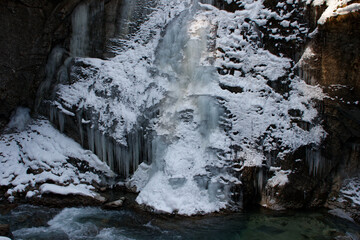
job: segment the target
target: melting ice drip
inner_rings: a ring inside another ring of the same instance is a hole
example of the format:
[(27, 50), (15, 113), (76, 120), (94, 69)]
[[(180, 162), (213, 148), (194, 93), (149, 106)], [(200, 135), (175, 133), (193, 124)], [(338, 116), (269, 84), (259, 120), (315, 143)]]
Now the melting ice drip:
[(226, 206), (230, 186), (220, 180), (222, 166), (217, 153), (217, 144), (225, 139), (224, 132), (220, 129), (219, 122), (222, 111), (216, 98), (215, 91), (219, 88), (216, 77), (216, 69), (206, 62), (212, 53), (208, 51), (208, 40), (211, 30), (211, 26), (206, 16), (198, 13), (199, 7), (197, 1), (190, 10), (185, 12), (170, 23), (162, 40), (157, 50), (156, 63), (160, 71), (169, 77), (168, 95), (160, 107), (160, 114), (153, 127), (156, 133), (153, 142), (153, 162), (151, 167), (147, 169), (143, 167), (134, 174), (134, 179), (145, 176), (141, 172), (148, 171), (148, 182), (138, 185), (140, 192), (137, 201), (141, 204), (145, 204), (161, 211), (170, 212), (175, 212), (188, 215), (216, 211)]

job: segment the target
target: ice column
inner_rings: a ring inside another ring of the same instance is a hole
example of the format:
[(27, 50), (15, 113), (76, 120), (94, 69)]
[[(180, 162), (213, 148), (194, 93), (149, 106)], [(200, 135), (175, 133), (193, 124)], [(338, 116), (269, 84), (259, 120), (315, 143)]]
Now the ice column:
[(78, 6), (77, 6), (72, 15), (72, 35), (70, 43), (70, 51), (73, 56), (82, 57), (86, 56), (88, 54), (89, 42), (89, 7), (87, 3), (83, 3)]

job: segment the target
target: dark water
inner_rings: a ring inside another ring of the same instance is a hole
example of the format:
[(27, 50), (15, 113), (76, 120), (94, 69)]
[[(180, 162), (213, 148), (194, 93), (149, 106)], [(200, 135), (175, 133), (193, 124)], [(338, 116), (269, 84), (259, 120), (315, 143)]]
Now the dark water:
[(360, 230), (359, 226), (347, 221), (331, 216), (324, 211), (310, 212), (277, 212), (261, 210), (243, 213), (235, 213), (218, 216), (194, 217), (190, 218), (152, 215), (128, 210), (110, 211), (90, 207), (80, 208), (53, 209), (26, 205), (22, 205), (4, 215), (0, 215), (0, 223), (9, 223), (16, 239), (48, 239), (55, 240), (78, 239), (204, 239), (258, 240), (281, 240), (314, 239), (318, 240), (327, 239), (358, 239)]

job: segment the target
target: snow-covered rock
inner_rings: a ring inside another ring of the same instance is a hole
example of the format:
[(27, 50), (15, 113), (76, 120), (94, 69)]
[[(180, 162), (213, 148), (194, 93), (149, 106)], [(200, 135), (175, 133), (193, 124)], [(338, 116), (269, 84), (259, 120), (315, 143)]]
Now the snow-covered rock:
[(70, 194), (97, 197), (92, 183), (101, 184), (107, 179), (115, 176), (108, 166), (99, 160), (98, 157), (91, 152), (82, 148), (78, 143), (62, 134), (51, 125), (48, 120), (40, 119), (28, 119), (29, 125), (25, 126), (23, 131), (15, 130), (8, 128), (9, 133), (3, 134), (0, 138), (0, 160), (1, 164), (0, 175), (0, 186), (7, 189), (6, 196), (11, 202), (17, 194), (26, 194), (26, 197), (30, 198), (46, 193), (54, 193), (62, 195), (66, 195)]

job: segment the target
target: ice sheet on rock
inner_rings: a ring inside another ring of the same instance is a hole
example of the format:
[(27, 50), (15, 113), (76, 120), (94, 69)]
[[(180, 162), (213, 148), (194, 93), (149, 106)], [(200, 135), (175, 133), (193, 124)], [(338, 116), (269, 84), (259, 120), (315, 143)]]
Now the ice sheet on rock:
[[(196, 10), (201, 7), (195, 2), (191, 9), (185, 11), (167, 26), (165, 34), (158, 47), (155, 64), (161, 72), (169, 76), (171, 80), (168, 84), (168, 92), (165, 99), (159, 107), (160, 113), (154, 128), (156, 135), (153, 144), (156, 149), (148, 181), (141, 189), (137, 199), (138, 203), (150, 206), (157, 210), (165, 212), (176, 212), (187, 215), (217, 211), (226, 207), (228, 195), (227, 189), (222, 189), (223, 184), (218, 182), (217, 174), (207, 170), (206, 167), (213, 167), (220, 162), (216, 154), (216, 149), (227, 148), (221, 141), (227, 138), (224, 131), (219, 128), (219, 121), (221, 110), (216, 98), (216, 89), (220, 90), (215, 73), (216, 69), (206, 61), (214, 54), (208, 51), (208, 38), (211, 34), (210, 18), (204, 14), (196, 14)], [(203, 178), (204, 184), (199, 184), (199, 178)], [(138, 177), (135, 173), (133, 180)]]
[[(89, 167), (102, 174), (109, 177), (113, 176), (112, 171), (103, 163), (98, 158), (98, 157), (89, 151), (82, 149), (80, 145), (71, 139), (65, 136), (52, 127), (52, 125), (46, 120), (31, 120), (30, 123), (24, 131), (6, 134), (0, 136), (0, 159), (1, 163), (0, 176), (0, 186), (5, 186), (9, 188), (7, 193), (11, 195), (16, 192), (24, 192), (39, 185), (48, 181), (52, 181), (58, 184), (66, 186), (73, 183), (74, 188), (81, 183), (89, 185), (94, 181), (100, 184), (102, 176), (90, 171), (80, 172), (76, 164), (69, 162), (69, 158), (76, 159), (75, 161), (82, 161), (89, 165)], [(34, 192), (28, 196), (36, 194)]]
[[(150, 128), (155, 133), (151, 146), (153, 162), (151, 166), (141, 165), (129, 183), (135, 185), (140, 191), (138, 202), (166, 212), (177, 212), (187, 215), (217, 211), (228, 205), (229, 182), (238, 182), (226, 172), (227, 162), (241, 159), (244, 166), (261, 166), (266, 160), (264, 153), (274, 150), (292, 151), (303, 145), (318, 144), (326, 134), (319, 124), (310, 124), (318, 117), (312, 100), (322, 98), (322, 90), (315, 86), (309, 86), (293, 74), (292, 68), (295, 64), (291, 59), (275, 55), (264, 49), (261, 40), (264, 36), (259, 27), (264, 26), (273, 18), (284, 28), (298, 28), (295, 32), (284, 37), (274, 30), (273, 38), (292, 40), (299, 38), (300, 32), (307, 32), (298, 23), (290, 21), (292, 12), (283, 11), (273, 12), (265, 8), (262, 1), (241, 1), (242, 10), (233, 13), (221, 11), (210, 5), (200, 4), (196, 1), (162, 0), (137, 33), (128, 40), (114, 58), (108, 60), (92, 59), (77, 59), (75, 75), (77, 81), (70, 84), (58, 86), (57, 99), (64, 109), (86, 109), (92, 112), (92, 119), (84, 119), (95, 131), (107, 134), (123, 145), (127, 144), (126, 137), (138, 124), (138, 119), (146, 114), (147, 109), (158, 108), (159, 115), (150, 120)], [(283, 92), (276, 90), (274, 84), (282, 84), (287, 87)], [(298, 122), (309, 125), (308, 129), (301, 126)]]

